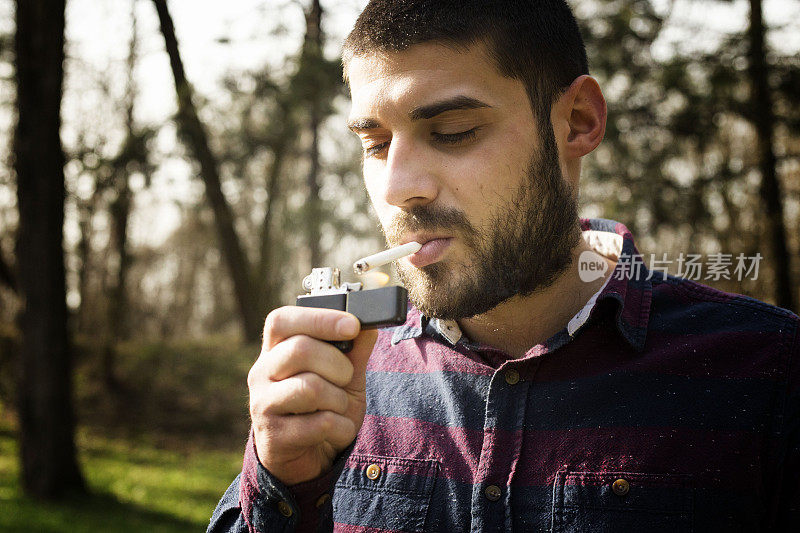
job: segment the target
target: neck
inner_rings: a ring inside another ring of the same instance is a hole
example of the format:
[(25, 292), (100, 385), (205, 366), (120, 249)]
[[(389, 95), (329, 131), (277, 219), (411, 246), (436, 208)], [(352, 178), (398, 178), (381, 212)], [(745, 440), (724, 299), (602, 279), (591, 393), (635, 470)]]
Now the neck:
[(578, 268), (578, 258), (582, 252), (592, 248), (581, 238), (580, 243), (572, 252), (572, 259), (567, 269), (548, 287), (525, 297), (515, 296), (487, 312), (470, 318), (457, 320), (461, 330), (473, 341), (499, 348), (514, 358), (522, 357), (532, 347), (543, 342), (566, 326), (569, 321), (603, 285), (613, 271), (616, 264), (612, 259), (605, 259), (609, 266), (604, 276), (591, 282), (583, 282), (580, 278)]

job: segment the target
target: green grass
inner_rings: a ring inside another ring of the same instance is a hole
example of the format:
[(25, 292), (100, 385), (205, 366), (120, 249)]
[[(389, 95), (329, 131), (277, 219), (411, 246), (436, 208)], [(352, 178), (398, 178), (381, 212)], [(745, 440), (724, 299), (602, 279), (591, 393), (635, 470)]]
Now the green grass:
[(0, 433), (0, 531), (53, 532), (176, 532), (203, 531), (219, 498), (241, 468), (241, 451), (231, 452), (193, 450), (188, 453), (159, 449), (144, 442), (137, 443), (80, 432), (78, 442), (81, 466), (90, 491), (90, 496), (69, 498), (57, 503), (43, 503), (24, 497), (18, 483), (18, 462), (16, 440), (6, 427)]
[(240, 469), (248, 428), (246, 375), (258, 352), (258, 347), (241, 345), (223, 337), (190, 342), (130, 342), (116, 345), (115, 372), (118, 384), (112, 391), (104, 382), (101, 370), (103, 347), (88, 340), (76, 342), (74, 386), (75, 408), (80, 429), (76, 439), (80, 464), (90, 495), (68, 498), (56, 503), (37, 502), (24, 495), (19, 484), (19, 468), (14, 415), (3, 408), (14, 396), (13, 359), (0, 342), (0, 532), (204, 532), (216, 503)]

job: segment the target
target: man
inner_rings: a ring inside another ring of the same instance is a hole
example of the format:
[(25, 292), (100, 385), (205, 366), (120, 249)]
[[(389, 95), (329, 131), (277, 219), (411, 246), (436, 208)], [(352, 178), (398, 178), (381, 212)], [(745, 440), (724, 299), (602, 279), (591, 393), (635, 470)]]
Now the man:
[[(405, 326), (361, 333), (356, 318), (343, 312), (295, 307), (279, 308), (267, 317), (262, 352), (248, 378), (253, 427), (240, 476), (234, 481), (213, 515), (209, 531), (652, 531), (777, 530), (800, 518), (798, 495), (798, 318), (790, 312), (674, 277), (652, 274), (632, 260), (637, 254), (630, 232), (619, 222), (578, 219), (576, 204), (581, 158), (600, 144), (607, 114), (601, 90), (588, 73), (583, 43), (571, 12), (562, 0), (495, 1), (373, 0), (363, 11), (345, 45), (344, 64), (353, 99), (349, 125), (364, 144), (364, 181), (390, 246), (416, 240), (425, 247), (396, 266), (413, 302)], [(325, 340), (355, 339), (354, 350), (344, 355)], [(599, 275), (586, 277), (579, 269), (587, 256)]]

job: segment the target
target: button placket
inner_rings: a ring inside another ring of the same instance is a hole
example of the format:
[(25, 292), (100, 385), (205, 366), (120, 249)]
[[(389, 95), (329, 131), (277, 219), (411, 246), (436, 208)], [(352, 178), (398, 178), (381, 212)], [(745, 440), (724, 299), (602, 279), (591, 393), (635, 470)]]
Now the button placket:
[(473, 488), (471, 533), (477, 533), (489, 530), (504, 531), (512, 527), (511, 502), (513, 496), (511, 489), (512, 475), (520, 455), (522, 440), (518, 430), (525, 419), (529, 382), (521, 380), (518, 370), (506, 367), (495, 371), (486, 396), (484, 428), (484, 439), (478, 466), (479, 483)]

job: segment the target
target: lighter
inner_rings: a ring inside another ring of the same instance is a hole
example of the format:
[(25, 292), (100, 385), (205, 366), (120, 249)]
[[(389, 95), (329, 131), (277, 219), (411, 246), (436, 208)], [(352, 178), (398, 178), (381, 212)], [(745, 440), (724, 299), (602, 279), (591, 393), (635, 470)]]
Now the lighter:
[[(336, 267), (312, 268), (312, 273), (303, 279), (303, 288), (309, 293), (297, 296), (296, 305), (300, 306), (341, 310), (351, 313), (359, 319), (362, 329), (376, 328), (384, 326), (403, 324), (406, 319), (408, 295), (406, 289), (400, 286), (391, 286), (374, 289), (362, 290), (362, 283), (340, 283), (340, 271)], [(354, 271), (360, 275), (373, 268), (378, 267), (416, 252), (422, 247), (419, 243), (411, 242), (364, 258), (354, 263)], [(353, 345), (352, 341), (330, 341), (333, 345), (344, 352), (350, 351)]]

